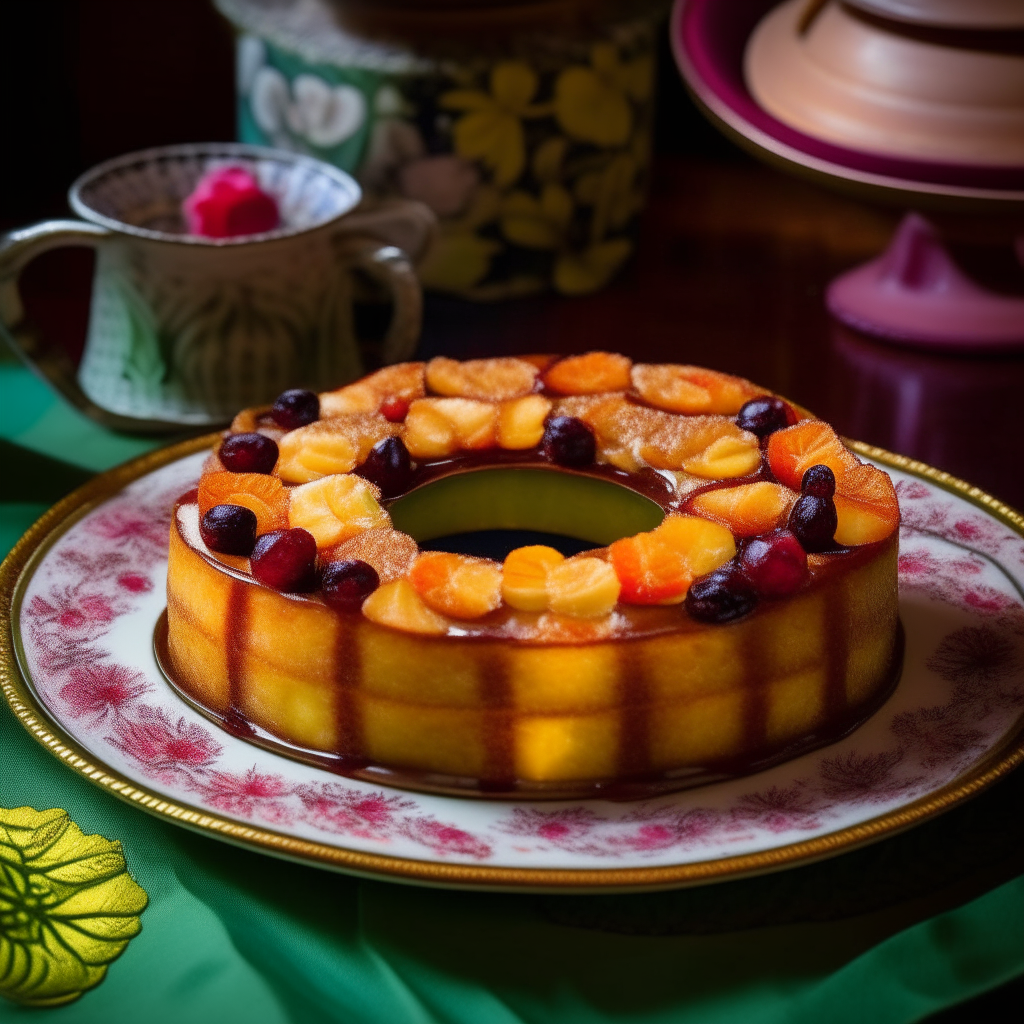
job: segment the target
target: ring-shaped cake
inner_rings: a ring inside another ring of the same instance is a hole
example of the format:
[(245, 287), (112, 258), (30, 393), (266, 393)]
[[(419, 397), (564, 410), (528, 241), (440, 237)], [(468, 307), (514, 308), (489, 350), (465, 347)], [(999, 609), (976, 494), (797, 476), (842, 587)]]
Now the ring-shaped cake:
[[(156, 646), (167, 675), (186, 699), (229, 730), (284, 753), (347, 774), (412, 788), (465, 795), (563, 797), (648, 794), (756, 770), (844, 735), (871, 713), (894, 686), (902, 659), (896, 581), (898, 506), (889, 476), (855, 457), (827, 425), (746, 380), (690, 366), (634, 364), (620, 354), (401, 363), (330, 393), (286, 392), (272, 408), (243, 411), (207, 463), (198, 489), (178, 501), (171, 530), (167, 613)], [(546, 544), (517, 547), (501, 562), (419, 546), (451, 534), (493, 529), (536, 530), (578, 538), (596, 548), (568, 557)]]

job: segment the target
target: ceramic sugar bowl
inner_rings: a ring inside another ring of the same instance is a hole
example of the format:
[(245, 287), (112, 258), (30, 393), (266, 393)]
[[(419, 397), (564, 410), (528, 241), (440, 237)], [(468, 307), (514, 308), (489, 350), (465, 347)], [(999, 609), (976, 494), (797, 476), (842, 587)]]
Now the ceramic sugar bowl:
[[(385, 363), (409, 358), (419, 335), (422, 292), (413, 266), (431, 241), (435, 218), (423, 204), (400, 200), (357, 211), (362, 190), (345, 172), (306, 156), (239, 144), (200, 144), (153, 149), (107, 161), (77, 179), (68, 198), (80, 221), (50, 221), (9, 233), (0, 240), (0, 327), (16, 351), (77, 407), (109, 427), (151, 432), (222, 423), (241, 407), (268, 402), (288, 386), (323, 390), (359, 376), (365, 371), (353, 321), (354, 271), (359, 270), (384, 285), (393, 298), (393, 315), (379, 355)], [(65, 354), (36, 337), (25, 319), (17, 291), (19, 272), (31, 259), (49, 249), (75, 245), (95, 247), (97, 256), (86, 348), (77, 372)], [(281, 225), (264, 233), (222, 238), (188, 235), (181, 205), (206, 173), (224, 167), (244, 168), (277, 203)]]

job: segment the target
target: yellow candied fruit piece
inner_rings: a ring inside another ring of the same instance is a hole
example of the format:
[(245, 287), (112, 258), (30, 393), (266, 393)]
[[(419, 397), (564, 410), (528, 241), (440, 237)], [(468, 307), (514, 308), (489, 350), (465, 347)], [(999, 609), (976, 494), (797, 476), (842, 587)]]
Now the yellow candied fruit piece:
[(444, 635), (448, 628), (448, 621), (429, 608), (408, 580), (401, 579), (382, 585), (363, 602), (362, 614), (372, 622), (408, 632), (426, 635)]
[(331, 547), (367, 530), (390, 526), (389, 515), (379, 506), (372, 486), (360, 477), (349, 475), (333, 475), (295, 487), (291, 492), (289, 511), (289, 524), (291, 528), (303, 528), (313, 535), (319, 548)]
[(497, 439), (499, 447), (508, 450), (523, 450), (537, 446), (543, 437), (545, 421), (552, 408), (552, 402), (540, 395), (527, 395), (529, 396), (501, 403), (499, 408), (497, 430)]
[(548, 596), (547, 583), (550, 570), (565, 561), (564, 556), (554, 548), (542, 545), (532, 545), (514, 549), (504, 560), (502, 572), (502, 595), (506, 604), (518, 610), (534, 612), (546, 611), (548, 607)]
[(688, 473), (710, 479), (722, 479), (746, 476), (756, 471), (760, 465), (761, 454), (757, 439), (753, 434), (748, 437), (720, 437), (697, 456), (684, 462), (682, 468)]
[(548, 608), (557, 614), (583, 618), (594, 618), (606, 615), (613, 609), (618, 599), (621, 586), (612, 566), (601, 559), (593, 557), (575, 557), (564, 561), (551, 569), (547, 578)]

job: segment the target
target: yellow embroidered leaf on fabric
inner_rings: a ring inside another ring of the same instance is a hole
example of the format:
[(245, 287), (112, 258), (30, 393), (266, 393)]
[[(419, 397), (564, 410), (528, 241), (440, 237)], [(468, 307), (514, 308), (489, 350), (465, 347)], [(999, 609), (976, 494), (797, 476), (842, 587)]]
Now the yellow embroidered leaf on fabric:
[(102, 980), (109, 965), (141, 930), (139, 916), (149, 902), (145, 891), (129, 876), (120, 843), (97, 835), (85, 835), (61, 808), (42, 811), (24, 807), (10, 810), (0, 808), (0, 994), (25, 1005), (48, 1007), (68, 1003)]

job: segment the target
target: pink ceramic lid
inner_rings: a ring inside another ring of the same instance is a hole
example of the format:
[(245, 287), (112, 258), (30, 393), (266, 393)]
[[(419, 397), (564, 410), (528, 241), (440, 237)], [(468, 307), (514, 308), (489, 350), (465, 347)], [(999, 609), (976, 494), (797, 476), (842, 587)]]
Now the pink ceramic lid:
[(824, 141), (792, 128), (762, 109), (752, 97), (743, 76), (743, 56), (751, 31), (774, 4), (773, 0), (675, 0), (670, 27), (672, 48), (683, 78), (699, 103), (726, 132), (764, 158), (799, 172), (867, 190), (881, 199), (952, 204), (973, 209), (993, 211), (1024, 207), (1024, 168), (968, 167), (941, 161), (890, 157)]

